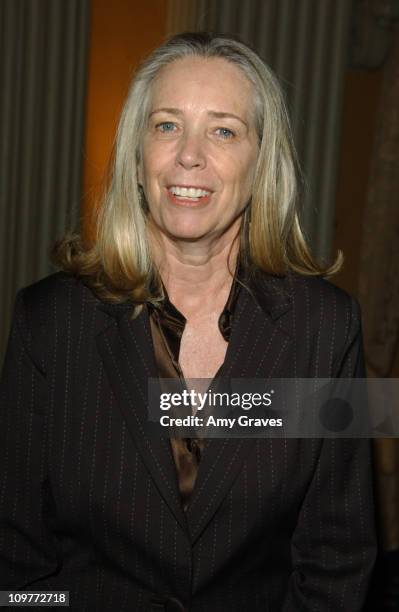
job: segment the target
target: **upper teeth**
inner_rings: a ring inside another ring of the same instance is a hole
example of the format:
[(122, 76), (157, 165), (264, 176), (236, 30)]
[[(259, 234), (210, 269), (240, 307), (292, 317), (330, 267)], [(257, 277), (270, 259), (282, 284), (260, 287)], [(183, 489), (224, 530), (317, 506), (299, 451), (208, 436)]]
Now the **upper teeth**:
[(188, 187), (190, 188), (184, 187), (173, 186), (169, 188), (171, 192), (176, 195), (196, 198), (204, 196), (210, 195), (210, 192), (202, 189), (198, 189), (193, 187)]

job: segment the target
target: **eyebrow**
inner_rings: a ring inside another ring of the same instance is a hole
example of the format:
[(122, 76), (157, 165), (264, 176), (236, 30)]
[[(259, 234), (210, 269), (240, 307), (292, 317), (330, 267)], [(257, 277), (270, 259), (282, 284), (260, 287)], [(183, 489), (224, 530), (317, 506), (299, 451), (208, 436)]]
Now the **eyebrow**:
[[(248, 128), (247, 123), (243, 119), (236, 115), (232, 113), (222, 112), (210, 110), (207, 114), (212, 117), (220, 119), (229, 118), (233, 118), (239, 121), (244, 124), (244, 126)], [(162, 107), (164, 108), (159, 108), (152, 111), (149, 115), (150, 118), (154, 113), (164, 112), (180, 116), (184, 114), (180, 109), (171, 107)]]

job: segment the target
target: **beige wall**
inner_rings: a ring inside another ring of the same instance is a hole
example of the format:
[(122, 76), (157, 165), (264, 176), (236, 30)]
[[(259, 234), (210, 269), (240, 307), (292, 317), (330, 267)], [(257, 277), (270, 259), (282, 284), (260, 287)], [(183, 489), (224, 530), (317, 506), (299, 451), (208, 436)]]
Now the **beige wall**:
[(89, 47), (89, 67), (85, 147), (85, 157), (83, 187), (84, 223), (86, 235), (90, 235), (90, 214), (100, 194), (112, 147), (117, 122), (132, 74), (139, 61), (145, 57), (149, 51), (160, 43), (166, 34), (167, 0), (147, 0), (143, 2), (136, 0), (91, 0), (91, 27)]

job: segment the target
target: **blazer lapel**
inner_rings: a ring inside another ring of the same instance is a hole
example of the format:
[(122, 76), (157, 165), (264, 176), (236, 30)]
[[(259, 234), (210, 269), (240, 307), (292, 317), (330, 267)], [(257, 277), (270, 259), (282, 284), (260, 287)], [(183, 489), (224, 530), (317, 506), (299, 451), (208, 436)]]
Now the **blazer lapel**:
[[(248, 289), (241, 289), (233, 321), (232, 331), (227, 351), (223, 372), (223, 376), (230, 379), (239, 378), (275, 378), (284, 377), (284, 366), (291, 344), (291, 337), (281, 324), (282, 318), (291, 308), (290, 298), (283, 288), (283, 280), (265, 276), (261, 279), (246, 282)], [(200, 463), (194, 490), (187, 514), (192, 543), (196, 541), (209, 522), (228, 493), (239, 474), (243, 463), (255, 446), (256, 438), (214, 438), (206, 440)]]
[(111, 385), (130, 434), (159, 491), (183, 530), (187, 532), (187, 520), (180, 501), (176, 471), (169, 441), (167, 435), (161, 437), (159, 431), (149, 420), (148, 405), (148, 378), (158, 378), (148, 316), (145, 308), (136, 319), (131, 320), (131, 307), (110, 305), (102, 303), (99, 307), (111, 316), (111, 324), (97, 338), (98, 347)]
[[(146, 309), (135, 319), (130, 320), (131, 306), (115, 306), (102, 303), (99, 307), (110, 316), (110, 324), (97, 338), (98, 347), (111, 385), (131, 436), (160, 493), (170, 508), (176, 519), (193, 544), (200, 536), (228, 493), (239, 474), (243, 463), (254, 447), (256, 438), (245, 438), (207, 439), (201, 460), (191, 501), (186, 514), (182, 509), (174, 461), (168, 436), (161, 437), (158, 430), (154, 433), (148, 415), (148, 378), (158, 378), (148, 316)], [(232, 331), (226, 355), (223, 374), (226, 378), (276, 378), (284, 376), (284, 364), (288, 356), (291, 343), (290, 335), (281, 324), (282, 317), (291, 307), (289, 296), (282, 288), (284, 282), (263, 275), (262, 280), (248, 281), (239, 294), (233, 321)]]

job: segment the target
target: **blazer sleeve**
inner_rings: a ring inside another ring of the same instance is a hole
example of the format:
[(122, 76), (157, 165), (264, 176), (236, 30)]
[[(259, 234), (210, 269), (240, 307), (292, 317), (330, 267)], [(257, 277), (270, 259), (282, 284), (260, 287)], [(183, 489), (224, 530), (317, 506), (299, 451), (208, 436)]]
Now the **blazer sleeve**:
[(46, 524), (46, 506), (49, 502), (46, 478), (46, 407), (47, 383), (44, 371), (33, 357), (31, 331), (27, 324), (22, 289), (17, 296), (12, 325), (0, 382), (0, 590), (20, 589), (31, 585), (57, 570), (57, 558), (52, 542), (50, 530)]
[[(322, 440), (317, 465), (302, 505), (292, 540), (292, 561), (294, 566), (282, 612), (331, 611), (357, 612), (363, 609), (367, 593), (369, 580), (375, 560), (377, 547), (376, 542), (372, 479), (371, 442), (367, 439), (330, 438)], [(334, 377), (365, 377), (359, 306), (352, 298), (352, 314), (350, 328), (344, 348), (336, 363)]]

